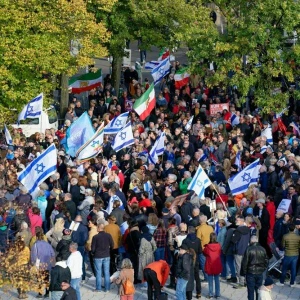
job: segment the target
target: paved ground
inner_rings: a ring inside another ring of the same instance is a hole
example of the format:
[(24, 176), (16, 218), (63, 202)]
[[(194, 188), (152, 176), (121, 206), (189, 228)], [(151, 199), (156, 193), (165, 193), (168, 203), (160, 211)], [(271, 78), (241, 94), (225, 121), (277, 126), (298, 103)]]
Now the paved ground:
[[(111, 287), (111, 291), (106, 293), (94, 293), (93, 291), (95, 287), (95, 281), (88, 281), (82, 285), (81, 290), (82, 300), (99, 300), (103, 299), (108, 300), (116, 300), (120, 298), (117, 294), (117, 287), (114, 283)], [(291, 300), (300, 299), (300, 285), (292, 288), (287, 285), (283, 287), (274, 286), (272, 293), (273, 300)], [(247, 292), (246, 288), (235, 290), (232, 285), (226, 283), (221, 281), (221, 300), (247, 300)], [(17, 294), (16, 290), (4, 292), (0, 290), (0, 300), (17, 299)], [(137, 285), (135, 299), (138, 300), (147, 299), (147, 294), (146, 290), (141, 289), (141, 285)], [(169, 295), (169, 300), (176, 299), (174, 290), (164, 289)], [(202, 285), (202, 299), (205, 299), (205, 297), (208, 293), (208, 285)], [(29, 300), (35, 299), (36, 293), (29, 293)]]

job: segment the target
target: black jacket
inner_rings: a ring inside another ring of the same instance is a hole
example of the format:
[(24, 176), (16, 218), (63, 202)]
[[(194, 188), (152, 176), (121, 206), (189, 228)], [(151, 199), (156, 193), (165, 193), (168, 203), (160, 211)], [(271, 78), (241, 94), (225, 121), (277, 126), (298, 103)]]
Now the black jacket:
[(71, 218), (71, 220), (74, 220), (76, 216), (77, 210), (77, 208), (75, 202), (72, 200), (68, 200), (70, 201), (65, 201), (65, 203), (66, 207), (70, 214)]
[(283, 223), (284, 219), (283, 217), (278, 219), (277, 219), (274, 226), (273, 233), (273, 237), (276, 245), (280, 250), (284, 250), (282, 248), (282, 243), (281, 245), (282, 238), (285, 233)]
[(70, 236), (63, 236), (63, 238), (59, 241), (57, 245), (56, 250), (58, 252), (57, 257), (59, 257), (63, 260), (67, 260), (71, 253), (70, 253), (69, 249), (69, 245), (70, 245), (72, 241)]
[(192, 255), (188, 253), (184, 253), (186, 254), (180, 255), (178, 257), (176, 273), (176, 277), (179, 278), (181, 278), (185, 280), (189, 280), (191, 272), (193, 272), (193, 268), (191, 268), (192, 262)]
[(65, 290), (63, 295), (61, 299), (62, 300), (77, 300), (77, 297), (75, 289), (74, 289), (70, 286), (69, 288)]
[(77, 185), (71, 185), (70, 188), (70, 192), (72, 196), (72, 201), (74, 201), (74, 202), (76, 206), (76, 207), (80, 205), (78, 204), (83, 200), (84, 196), (80, 193), (80, 187)]
[(210, 208), (206, 205), (201, 205), (200, 208), (200, 212), (207, 216), (208, 221), (211, 217), (211, 215)]
[(240, 274), (241, 276), (245, 276), (247, 274), (262, 274), (266, 269), (268, 265), (268, 257), (264, 248), (257, 243), (253, 243), (247, 248), (245, 253), (243, 257)]
[(261, 226), (260, 233), (263, 232), (267, 233), (270, 227), (270, 216), (268, 210), (264, 207), (263, 207), (261, 215), (261, 217), (259, 217), (259, 207), (257, 206), (255, 206), (253, 210), (253, 215), (259, 218), (260, 222), (261, 222)]
[(191, 249), (190, 248), (194, 250), (196, 254), (196, 263), (199, 259), (199, 254), (203, 253), (202, 252), (201, 240), (195, 235), (197, 234), (188, 234), (186, 238), (182, 241), (182, 245), (183, 244), (187, 245), (189, 249)]
[(186, 202), (181, 206), (180, 211), (180, 213), (182, 218), (182, 222), (186, 223), (187, 225), (189, 222), (191, 217), (192, 217), (193, 206), (190, 202)]
[(116, 223), (119, 227), (123, 222), (123, 215), (125, 214), (125, 210), (122, 209), (118, 207), (116, 208), (114, 208), (111, 213), (112, 216), (116, 217)]
[(231, 241), (233, 244), (233, 253), (239, 255), (244, 255), (250, 241), (250, 229), (246, 226), (239, 226), (233, 233), (231, 240)]
[(66, 281), (70, 282), (71, 278), (71, 273), (69, 268), (66, 264), (65, 262), (57, 262), (55, 266), (51, 271), (51, 277), (49, 289), (51, 292), (54, 291), (62, 291), (61, 287), (61, 283), (64, 281)]
[(110, 257), (110, 252), (114, 247), (114, 243), (111, 235), (110, 234), (103, 231), (100, 231), (99, 233), (95, 235), (92, 239), (91, 252), (93, 256), (95, 259), (99, 258), (103, 258)]
[(28, 217), (27, 214), (23, 213), (22, 214), (18, 214), (14, 216), (13, 221), (12, 219), (11, 229), (17, 232), (18, 231), (20, 231), (21, 227), (21, 225), (23, 221), (27, 223), (30, 228), (30, 222)]

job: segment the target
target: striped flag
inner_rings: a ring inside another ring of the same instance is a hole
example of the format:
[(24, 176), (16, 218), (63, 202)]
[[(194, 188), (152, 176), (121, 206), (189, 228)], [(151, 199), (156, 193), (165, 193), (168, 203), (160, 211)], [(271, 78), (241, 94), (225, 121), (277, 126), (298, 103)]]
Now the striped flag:
[(161, 50), (159, 54), (158, 61), (161, 61), (170, 56), (170, 52), (169, 49), (165, 49)]
[(149, 199), (153, 199), (153, 188), (150, 181), (146, 181), (148, 182), (144, 183), (144, 190), (146, 193), (147, 191), (149, 195)]
[(242, 168), (241, 163), (241, 151), (238, 151), (238, 152), (235, 159), (235, 163), (238, 167), (238, 171), (241, 171)]
[(300, 131), (298, 127), (295, 122), (291, 122), (290, 125), (293, 129), (293, 133), (296, 135), (300, 136)]
[(231, 120), (231, 125), (234, 126), (238, 125), (240, 122), (239, 123), (239, 118), (236, 114), (232, 113), (231, 115), (230, 122)]
[(206, 188), (212, 184), (212, 183), (207, 175), (201, 166), (200, 164), (198, 168), (198, 169), (188, 187), (188, 190), (192, 190), (193, 191), (202, 199), (204, 198), (204, 193)]
[(102, 82), (102, 72), (100, 68), (97, 72), (90, 72), (86, 74), (81, 75), (77, 77), (72, 77), (69, 81), (69, 89), (71, 89), (73, 94), (78, 94), (87, 91), (89, 91), (97, 87), (101, 86)]
[(10, 133), (6, 125), (4, 125), (4, 131), (7, 144), (8, 145), (13, 145), (13, 141)]
[(189, 120), (186, 125), (185, 128), (188, 132), (190, 129), (191, 129), (194, 116), (194, 114)]
[(263, 130), (262, 129), (261, 136), (262, 136), (266, 137), (267, 141), (267, 143), (271, 144), (272, 145), (273, 143), (272, 128), (270, 124), (268, 124), (268, 127)]
[(151, 73), (154, 81), (154, 85), (155, 85), (161, 81), (170, 71), (170, 64), (169, 57), (168, 57), (161, 61), (159, 65), (153, 69)]

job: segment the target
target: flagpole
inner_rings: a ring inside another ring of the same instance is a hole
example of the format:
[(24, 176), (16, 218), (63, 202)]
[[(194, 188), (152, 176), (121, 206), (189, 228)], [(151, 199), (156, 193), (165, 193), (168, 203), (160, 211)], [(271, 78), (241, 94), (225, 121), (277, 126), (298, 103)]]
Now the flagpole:
[(213, 187), (220, 199), (224, 207), (227, 212), (229, 217), (231, 217), (231, 215), (226, 206), (219, 193), (216, 188), (214, 184), (213, 183)]

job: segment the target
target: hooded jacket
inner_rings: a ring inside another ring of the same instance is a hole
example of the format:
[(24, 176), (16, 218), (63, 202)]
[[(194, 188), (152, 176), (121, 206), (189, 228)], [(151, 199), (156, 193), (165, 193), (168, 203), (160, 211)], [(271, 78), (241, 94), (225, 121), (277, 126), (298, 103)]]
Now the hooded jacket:
[(59, 241), (57, 245), (56, 250), (58, 252), (57, 257), (61, 258), (63, 260), (67, 260), (71, 253), (70, 254), (69, 247), (70, 243), (71, 245), (72, 240), (70, 235), (64, 235), (60, 241)]
[(189, 249), (193, 249), (195, 251), (196, 255), (196, 262), (198, 262), (199, 258), (199, 254), (203, 253), (202, 252), (202, 249), (201, 240), (197, 237), (195, 233), (189, 233), (186, 238), (182, 241), (182, 245), (183, 244), (187, 245)]
[(246, 226), (243, 226), (245, 225), (237, 227), (237, 228), (233, 233), (231, 240), (231, 241), (233, 244), (233, 253), (237, 255), (244, 255), (245, 252), (248, 246), (250, 239), (250, 229)]
[(45, 196), (39, 196), (38, 198), (37, 196), (36, 202), (37, 200), (37, 205), (40, 210), (40, 212), (43, 222), (46, 220), (46, 212), (47, 204), (47, 200)]
[(71, 280), (71, 273), (69, 267), (67, 266), (66, 261), (60, 261), (56, 263), (54, 268), (51, 271), (51, 277), (49, 289), (51, 292), (54, 291), (62, 291), (61, 287), (61, 283), (64, 281), (66, 281), (70, 282)]
[(205, 272), (209, 275), (217, 275), (221, 273), (222, 271), (221, 252), (221, 245), (218, 243), (208, 243), (204, 248), (203, 253), (206, 258), (205, 267)]
[(188, 281), (190, 277), (190, 275), (193, 270), (191, 267), (193, 258), (192, 259), (192, 255), (188, 253), (184, 253), (186, 254), (180, 255), (178, 257), (177, 268), (176, 270), (177, 278), (181, 278)]

